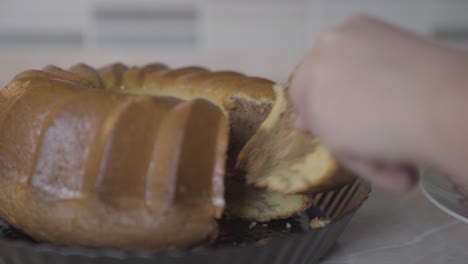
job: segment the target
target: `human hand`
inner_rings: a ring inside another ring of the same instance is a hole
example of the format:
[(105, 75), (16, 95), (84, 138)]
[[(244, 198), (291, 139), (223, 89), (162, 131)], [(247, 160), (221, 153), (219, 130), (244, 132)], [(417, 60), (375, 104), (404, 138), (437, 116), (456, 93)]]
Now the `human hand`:
[(317, 135), (321, 140), (335, 155), (342, 164), (373, 183), (396, 191), (406, 191), (415, 186), (417, 182), (415, 170), (408, 169), (411, 165), (426, 161), (427, 140), (422, 135), (424, 131), (428, 104), (440, 88), (447, 86), (447, 80), (452, 77), (445, 74), (447, 70), (441, 70), (441, 66), (449, 64), (450, 53), (437, 45), (416, 35), (372, 18), (360, 15), (350, 19), (340, 26), (322, 34), (315, 45), (296, 68), (290, 80), (290, 96), (299, 113), (298, 127)]

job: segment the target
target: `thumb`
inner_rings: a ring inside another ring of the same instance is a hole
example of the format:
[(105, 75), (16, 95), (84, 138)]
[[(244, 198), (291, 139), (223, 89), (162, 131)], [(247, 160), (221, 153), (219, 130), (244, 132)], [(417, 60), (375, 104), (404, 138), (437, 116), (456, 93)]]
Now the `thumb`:
[(301, 117), (297, 117), (295, 124), (295, 128), (303, 132), (310, 133), (310, 129)]
[(414, 188), (417, 185), (418, 179), (417, 171), (405, 166), (382, 164), (374, 162), (369, 162), (361, 159), (349, 158), (339, 160), (344, 166), (363, 178), (375, 185), (391, 191), (402, 192), (407, 192)]

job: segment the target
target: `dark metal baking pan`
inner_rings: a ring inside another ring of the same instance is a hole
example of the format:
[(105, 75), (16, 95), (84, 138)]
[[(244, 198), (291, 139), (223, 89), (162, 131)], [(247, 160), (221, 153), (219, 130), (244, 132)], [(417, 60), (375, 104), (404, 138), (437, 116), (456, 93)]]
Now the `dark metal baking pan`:
[[(230, 264), (248, 263), (267, 264), (301, 264), (305, 263), (310, 264), (317, 263), (332, 247), (346, 227), (352, 217), (369, 195), (371, 188), (368, 183), (359, 180), (342, 188), (334, 191), (318, 194), (314, 196), (315, 204), (304, 214), (293, 218), (266, 224), (257, 224), (254, 228), (252, 223), (238, 223), (238, 227), (243, 228), (252, 234), (265, 234), (269, 232), (277, 235), (271, 237), (264, 243), (252, 243), (247, 238), (245, 242), (239, 241), (208, 248), (189, 251), (166, 251), (156, 252), (140, 251), (126, 252), (120, 251), (61, 247), (33, 241), (4, 222), (0, 222), (0, 264), (56, 264), (60, 263), (75, 264), (130, 264), (134, 263), (143, 264), (151, 263), (164, 264), (189, 264), (200, 263), (213, 264), (217, 263)], [(315, 218), (330, 219), (329, 224), (323, 227), (305, 230), (304, 227), (311, 219)], [(278, 229), (280, 225), (285, 225), (284, 230)]]

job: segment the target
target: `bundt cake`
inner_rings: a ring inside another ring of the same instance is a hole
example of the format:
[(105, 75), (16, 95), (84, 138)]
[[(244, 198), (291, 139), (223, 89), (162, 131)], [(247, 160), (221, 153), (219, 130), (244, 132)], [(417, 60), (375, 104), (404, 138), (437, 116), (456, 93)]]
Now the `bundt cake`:
[[(211, 241), (217, 235), (217, 220), (225, 212), (224, 188), (228, 188), (228, 213), (232, 216), (254, 221), (266, 221), (286, 217), (304, 210), (312, 204), (311, 194), (281, 195), (320, 189), (320, 184), (337, 187), (347, 182), (334, 172), (338, 167), (329, 154), (320, 159), (308, 159), (308, 155), (321, 148), (319, 144), (308, 136), (295, 133), (289, 117), (286, 121), (284, 92), (273, 91), (274, 82), (229, 71), (213, 72), (200, 67), (190, 67), (171, 69), (161, 64), (152, 64), (142, 67), (129, 67), (118, 63), (96, 69), (80, 63), (67, 70), (50, 65), (41, 70), (30, 70), (19, 74), (0, 93), (0, 217), (39, 241), (47, 241), (62, 245), (139, 249), (189, 248)], [(305, 162), (304, 168), (299, 171), (301, 187), (296, 184), (277, 185), (265, 183), (264, 179), (282, 183), (297, 177), (295, 168)], [(225, 168), (232, 172), (237, 159), (236, 177), (224, 184)], [(247, 176), (247, 181), (278, 193), (245, 186), (244, 171)], [(316, 180), (303, 179), (309, 173)], [(298, 142), (312, 141), (301, 146)]]

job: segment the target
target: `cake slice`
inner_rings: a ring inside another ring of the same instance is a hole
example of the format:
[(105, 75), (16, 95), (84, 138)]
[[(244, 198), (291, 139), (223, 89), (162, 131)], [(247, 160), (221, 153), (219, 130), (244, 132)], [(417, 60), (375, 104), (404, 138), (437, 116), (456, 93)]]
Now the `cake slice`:
[(281, 85), (275, 85), (276, 100), (270, 113), (257, 132), (248, 142), (239, 154), (236, 168), (246, 171), (246, 179), (248, 184), (285, 194), (306, 193), (316, 193), (340, 187), (353, 181), (354, 177), (342, 170), (332, 155), (316, 137), (294, 129), (294, 125), (297, 115), (287, 96), (286, 87)]
[(241, 175), (234, 175), (230, 177), (226, 177), (226, 193), (225, 197), (226, 201), (226, 213), (229, 217), (253, 222), (268, 222), (273, 220), (289, 218), (306, 210), (312, 206), (313, 202), (312, 196), (307, 194), (284, 194), (263, 189), (248, 185), (246, 185), (245, 180)]

